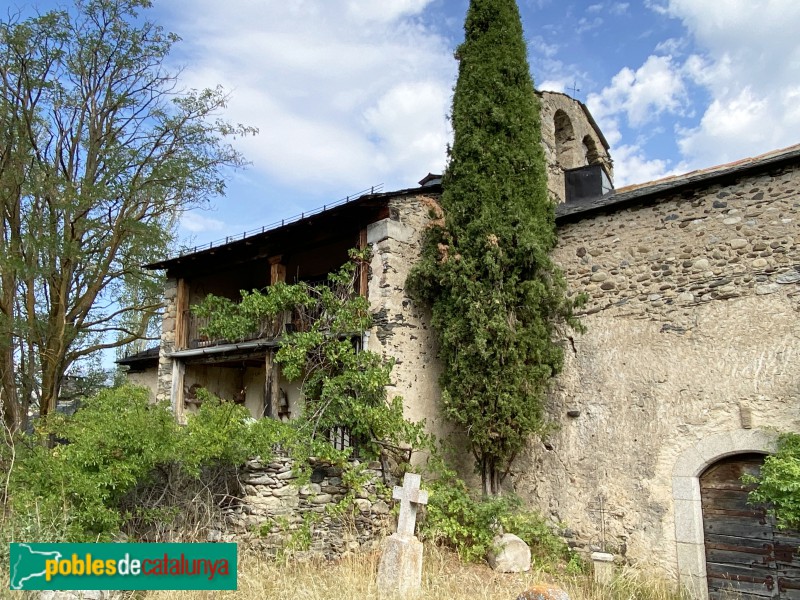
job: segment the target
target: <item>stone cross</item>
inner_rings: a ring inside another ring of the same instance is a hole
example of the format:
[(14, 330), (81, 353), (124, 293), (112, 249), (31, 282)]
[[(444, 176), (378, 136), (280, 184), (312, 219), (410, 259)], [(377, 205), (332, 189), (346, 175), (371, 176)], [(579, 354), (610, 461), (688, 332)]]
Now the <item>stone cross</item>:
[(420, 489), (420, 483), (421, 479), (419, 474), (406, 473), (403, 482), (403, 487), (395, 486), (393, 490), (393, 499), (400, 501), (400, 511), (398, 519), (397, 534), (405, 536), (413, 537), (415, 530), (416, 514), (418, 505), (423, 505), (428, 503), (428, 492)]

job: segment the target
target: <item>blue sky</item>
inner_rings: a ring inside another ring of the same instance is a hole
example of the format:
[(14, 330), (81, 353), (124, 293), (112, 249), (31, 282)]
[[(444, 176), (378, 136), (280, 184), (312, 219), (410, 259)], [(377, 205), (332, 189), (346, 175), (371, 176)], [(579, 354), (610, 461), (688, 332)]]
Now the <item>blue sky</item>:
[[(252, 164), (246, 171), (230, 174), (227, 196), (216, 201), (211, 209), (187, 213), (182, 220), (181, 233), (185, 240), (200, 244), (274, 222), (381, 183), (385, 191), (412, 186), (429, 171), (440, 171), (445, 165), (445, 148), (451, 134), (447, 116), (457, 68), (452, 52), (461, 39), (468, 0), (156, 0), (149, 16), (183, 38), (171, 57), (172, 67), (181, 67), (184, 86), (198, 88), (221, 84), (232, 93), (227, 118), (260, 128), (260, 135), (236, 143)], [(519, 0), (533, 77), (538, 88), (568, 92), (587, 104), (612, 145), (617, 187), (726, 162), (800, 142), (800, 2), (787, 0), (668, 0), (571, 2), (560, 0)], [(37, 4), (13, 0), (18, 5)]]

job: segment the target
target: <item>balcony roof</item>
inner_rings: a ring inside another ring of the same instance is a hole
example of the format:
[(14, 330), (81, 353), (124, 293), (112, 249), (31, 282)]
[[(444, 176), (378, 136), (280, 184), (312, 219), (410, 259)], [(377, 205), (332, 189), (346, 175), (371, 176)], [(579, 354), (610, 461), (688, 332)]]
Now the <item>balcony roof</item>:
[(394, 198), (424, 194), (435, 194), (441, 191), (441, 186), (429, 185), (390, 192), (366, 193), (352, 199), (346, 199), (255, 231), (231, 237), (218, 244), (208, 244), (171, 258), (146, 265), (145, 269), (156, 270), (165, 269), (172, 272), (207, 268), (212, 265), (226, 266), (255, 258), (272, 256), (319, 245), (351, 235), (357, 236), (359, 231), (374, 222), (389, 217), (388, 201)]

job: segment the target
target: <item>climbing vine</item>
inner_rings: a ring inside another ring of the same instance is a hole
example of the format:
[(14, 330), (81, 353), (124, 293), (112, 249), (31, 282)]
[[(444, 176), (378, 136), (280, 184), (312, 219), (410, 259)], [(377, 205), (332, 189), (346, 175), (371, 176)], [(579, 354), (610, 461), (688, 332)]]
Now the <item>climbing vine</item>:
[(269, 328), (286, 312), (300, 315), (300, 326), (281, 335), (275, 359), (287, 379), (301, 381), (304, 404), (303, 415), (292, 425), (309, 438), (318, 439), (334, 427), (347, 427), (352, 438), (359, 440), (362, 453), (376, 457), (389, 450), (424, 444), (422, 425), (403, 419), (402, 397), (386, 398), (393, 361), (361, 347), (360, 341), (372, 322), (367, 299), (355, 292), (358, 267), (369, 258), (369, 250), (351, 250), (351, 259), (336, 272), (329, 274), (325, 284), (312, 285), (304, 282), (293, 284), (277, 283), (262, 290), (242, 291), (240, 302), (211, 295), (192, 309), (195, 314), (210, 319), (204, 333), (210, 337), (234, 341), (259, 328)]

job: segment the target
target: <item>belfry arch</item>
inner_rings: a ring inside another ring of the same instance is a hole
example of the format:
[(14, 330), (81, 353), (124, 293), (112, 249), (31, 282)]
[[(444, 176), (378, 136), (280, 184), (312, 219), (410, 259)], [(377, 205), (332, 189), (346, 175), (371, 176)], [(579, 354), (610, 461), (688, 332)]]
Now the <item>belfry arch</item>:
[(586, 165), (590, 165), (597, 164), (602, 162), (600, 153), (598, 149), (595, 140), (589, 135), (585, 135), (582, 142), (584, 152), (585, 162)]
[(556, 158), (558, 166), (564, 169), (569, 169), (582, 166), (578, 155), (577, 140), (576, 140), (572, 121), (565, 111), (558, 109), (554, 115), (554, 122), (556, 149)]

